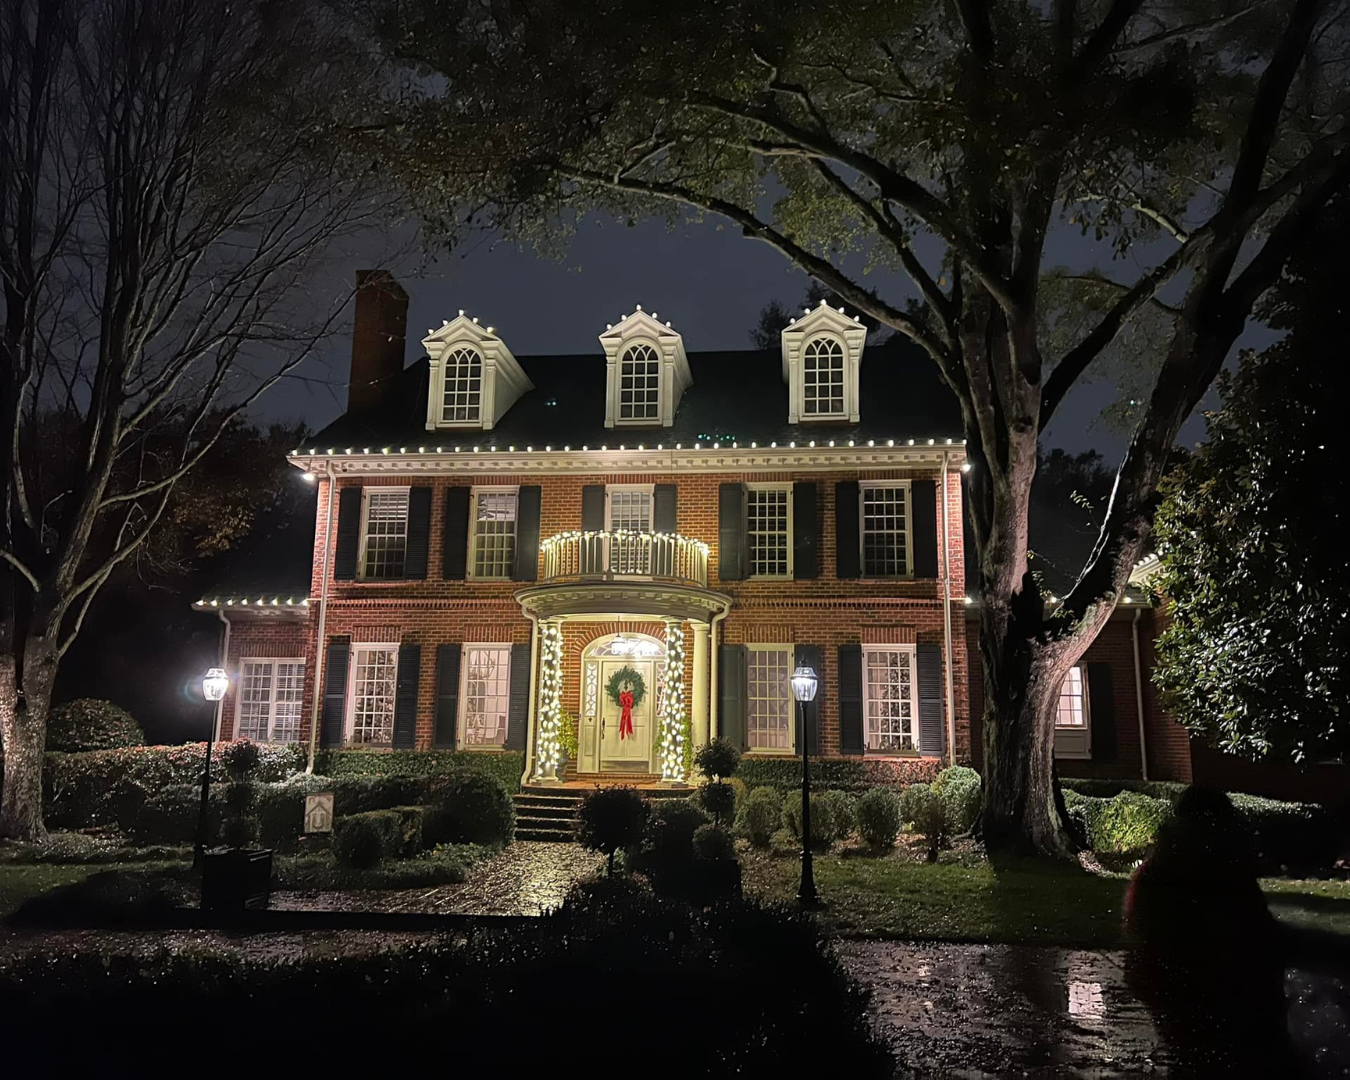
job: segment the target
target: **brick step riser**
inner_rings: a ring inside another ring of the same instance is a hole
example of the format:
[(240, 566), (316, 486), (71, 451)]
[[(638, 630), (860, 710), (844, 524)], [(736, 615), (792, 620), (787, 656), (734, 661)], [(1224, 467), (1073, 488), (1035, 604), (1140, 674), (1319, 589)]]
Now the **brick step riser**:
[(575, 808), (547, 807), (517, 807), (516, 815), (518, 819), (572, 820), (576, 815)]
[(573, 839), (571, 835), (547, 833), (518, 832), (514, 838), (519, 841), (526, 841), (552, 843), (571, 843)]

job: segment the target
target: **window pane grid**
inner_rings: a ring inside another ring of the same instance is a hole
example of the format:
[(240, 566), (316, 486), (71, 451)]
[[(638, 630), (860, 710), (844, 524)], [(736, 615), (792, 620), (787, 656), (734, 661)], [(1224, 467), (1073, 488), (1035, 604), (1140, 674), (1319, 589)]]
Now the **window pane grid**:
[(444, 388), (442, 422), (449, 423), (478, 421), (481, 417), (482, 372), (482, 358), (475, 349), (461, 348), (451, 352), (444, 362)]
[(1086, 724), (1085, 690), (1082, 667), (1076, 666), (1069, 671), (1061, 685), (1056, 722), (1056, 726), (1069, 727), (1082, 727)]
[(385, 491), (372, 490), (367, 493), (365, 548), (363, 577), (372, 580), (403, 578), (407, 539), (408, 490)]
[(792, 750), (792, 698), (790, 684), (792, 653), (790, 649), (751, 648), (747, 652), (748, 676), (747, 724), (748, 745), (751, 749), (770, 750)]
[(517, 492), (481, 492), (476, 495), (475, 508), (473, 577), (509, 579), (513, 574), (516, 545)]
[[(642, 490), (610, 490), (609, 495), (609, 514), (611, 531), (626, 531), (640, 533), (651, 533), (653, 523), (653, 492)], [(641, 543), (610, 542), (610, 571), (619, 574), (643, 575), (650, 572), (650, 547)]]
[(464, 744), (474, 746), (500, 746), (505, 744), (508, 722), (510, 645), (493, 646), (472, 646), (468, 651), (464, 695)]
[(844, 414), (844, 355), (841, 343), (829, 338), (819, 338), (808, 343), (805, 350), (803, 364), (804, 394), (804, 411), (807, 416), (831, 416)]
[(276, 666), (276, 691), (273, 710), (271, 742), (299, 742), (302, 711), (303, 681), (304, 662), (278, 662)]
[(788, 520), (789, 492), (785, 490), (751, 490), (747, 492), (748, 531), (750, 571), (753, 576), (787, 576), (789, 572), (789, 529)]
[(906, 529), (906, 489), (902, 487), (869, 487), (862, 490), (862, 515), (863, 572), (866, 577), (902, 576), (908, 573), (908, 559)]
[(273, 668), (270, 663), (244, 662), (240, 689), (240, 702), (237, 738), (267, 742), (272, 691)]
[(868, 749), (878, 751), (912, 751), (918, 748), (915, 736), (914, 681), (910, 652), (903, 650), (878, 650), (865, 650), (864, 691)]
[(356, 649), (355, 654), (352, 718), (352, 744), (387, 745), (392, 742), (395, 697), (396, 649)]
[(300, 736), (301, 701), (303, 692), (303, 661), (245, 660), (242, 665), (236, 737), (262, 742), (296, 742)]
[(654, 349), (640, 343), (626, 351), (620, 363), (619, 396), (619, 420), (656, 420), (660, 418), (659, 391), (659, 359)]

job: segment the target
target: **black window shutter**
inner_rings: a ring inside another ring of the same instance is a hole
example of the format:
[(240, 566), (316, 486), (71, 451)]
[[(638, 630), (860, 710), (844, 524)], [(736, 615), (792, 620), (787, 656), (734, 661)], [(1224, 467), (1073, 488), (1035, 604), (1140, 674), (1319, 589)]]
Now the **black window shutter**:
[[(808, 754), (819, 755), (821, 751), (821, 741), (820, 718), (823, 713), (823, 702), (828, 683), (823, 666), (823, 652), (818, 646), (798, 644), (794, 651), (794, 666), (810, 667), (816, 672), (818, 683), (816, 696), (805, 708), (807, 746)], [(793, 710), (801, 710), (794, 697)], [(797, 718), (794, 714), (793, 720), (795, 724)]]
[(447, 488), (445, 504), (446, 511), (443, 533), (443, 579), (448, 580), (465, 580), (467, 567), (471, 489), (465, 485)]
[(1105, 763), (1116, 761), (1116, 727), (1113, 692), (1113, 672), (1110, 663), (1094, 662), (1086, 665), (1089, 722), (1092, 760)]
[(719, 648), (718, 664), (719, 694), (718, 733), (743, 750), (746, 746), (747, 652), (745, 645), (722, 644)]
[(911, 569), (913, 575), (920, 578), (936, 578), (938, 574), (938, 540), (937, 535), (936, 482), (931, 480), (913, 480), (910, 489), (911, 505), (909, 509), (913, 547)]
[(738, 483), (722, 483), (719, 488), (719, 532), (718, 577), (724, 581), (742, 580), (746, 577), (747, 551), (747, 506), (745, 485)]
[(530, 644), (511, 645), (511, 656), (509, 678), (508, 724), (505, 748), (509, 750), (525, 751), (529, 706), (530, 660)]
[(395, 697), (395, 705), (392, 736), (392, 746), (397, 749), (414, 749), (416, 741), (416, 725), (420, 671), (421, 646), (417, 644), (403, 643), (399, 647)]
[(404, 579), (426, 580), (428, 574), (432, 489), (425, 485), (410, 488), (408, 508), (408, 530), (407, 534)]
[(348, 636), (333, 636), (329, 640), (325, 662), (323, 709), (320, 732), (322, 747), (337, 747), (342, 745), (345, 735), (345, 710), (350, 659), (350, 640)]
[(925, 756), (942, 756), (945, 752), (945, 726), (941, 646), (936, 644), (918, 644), (916, 648), (920, 751)]
[(836, 485), (835, 523), (836, 541), (835, 547), (836, 575), (837, 579), (858, 579), (861, 575), (859, 520), (859, 485), (857, 481), (838, 481)]
[(434, 744), (437, 749), (452, 749), (456, 748), (460, 679), (461, 645), (456, 642), (438, 645), (436, 657), (436, 690)]
[(583, 531), (594, 532), (604, 531), (605, 525), (605, 503), (606, 489), (604, 485), (584, 485), (582, 489), (582, 522), (581, 527)]
[(335, 580), (352, 580), (356, 579), (360, 529), (362, 487), (350, 486), (340, 489), (333, 571)]
[(815, 482), (795, 482), (792, 489), (793, 549), (793, 578), (800, 580), (815, 579), (819, 576), (817, 486)]
[(861, 644), (842, 644), (838, 648), (838, 684), (840, 727), (840, 750), (842, 754), (861, 755), (865, 750), (862, 696), (862, 669)]
[(513, 581), (533, 581), (537, 579), (540, 533), (541, 489), (539, 485), (522, 485), (518, 490), (515, 558), (513, 572)]
[(653, 490), (653, 530), (658, 533), (677, 534), (677, 484), (655, 484)]

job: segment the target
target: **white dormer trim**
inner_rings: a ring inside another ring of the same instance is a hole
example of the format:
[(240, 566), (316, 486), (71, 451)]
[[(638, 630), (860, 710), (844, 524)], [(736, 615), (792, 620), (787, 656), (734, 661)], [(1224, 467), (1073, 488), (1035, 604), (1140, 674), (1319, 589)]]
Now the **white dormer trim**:
[[(661, 323), (654, 313), (648, 314), (638, 305), (633, 313), (624, 318), (616, 325), (609, 325), (599, 339), (606, 356), (606, 382), (605, 427), (671, 427), (682, 394), (693, 382), (681, 335), (672, 329), (669, 322)], [(659, 359), (658, 416), (654, 419), (627, 420), (619, 416), (620, 364), (629, 350), (644, 345), (652, 349)]]
[[(429, 329), (422, 343), (428, 354), (430, 375), (428, 385), (426, 430), (490, 430), (523, 394), (534, 387), (507, 346), (494, 332), (494, 328), (480, 326), (477, 319), (468, 317), (462, 309), (454, 320), (445, 321), (439, 329)], [(482, 358), (482, 383), (478, 418), (470, 420), (445, 420), (443, 416), (447, 359), (460, 349), (472, 349)]]
[[(860, 417), (859, 374), (867, 331), (858, 318), (847, 316), (842, 309), (831, 308), (823, 299), (818, 306), (795, 319), (781, 332), (782, 376), (789, 388), (789, 424), (837, 421), (859, 422)], [(841, 345), (844, 355), (844, 398), (842, 411), (827, 415), (808, 415), (805, 411), (805, 382), (803, 361), (807, 345), (819, 338), (824, 338)]]

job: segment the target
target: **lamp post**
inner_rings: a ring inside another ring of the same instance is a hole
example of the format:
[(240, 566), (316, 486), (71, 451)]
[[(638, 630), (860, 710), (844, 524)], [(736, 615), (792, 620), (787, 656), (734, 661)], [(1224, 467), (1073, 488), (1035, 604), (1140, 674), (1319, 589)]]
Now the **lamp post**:
[(801, 906), (808, 908), (820, 907), (820, 902), (815, 886), (810, 838), (810, 789), (806, 713), (806, 705), (815, 698), (818, 687), (818, 678), (813, 668), (803, 666), (796, 668), (791, 678), (792, 689), (799, 708), (799, 740), (802, 762), (802, 846), (800, 883), (797, 898)]
[[(220, 707), (218, 703), (208, 731), (196, 843), (194, 849), (194, 867), (200, 867), (205, 847), (207, 827), (211, 758), (213, 739)], [(225, 697), (229, 686), (229, 680), (224, 668), (212, 667), (206, 674), (202, 681), (203, 695), (208, 702), (221, 703)]]

